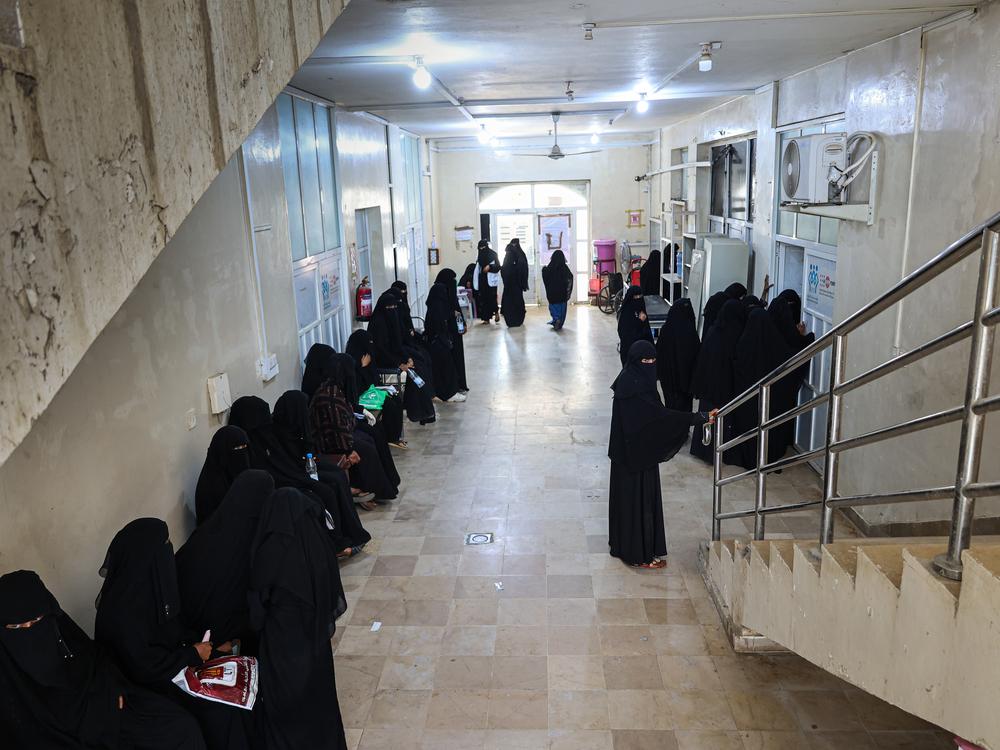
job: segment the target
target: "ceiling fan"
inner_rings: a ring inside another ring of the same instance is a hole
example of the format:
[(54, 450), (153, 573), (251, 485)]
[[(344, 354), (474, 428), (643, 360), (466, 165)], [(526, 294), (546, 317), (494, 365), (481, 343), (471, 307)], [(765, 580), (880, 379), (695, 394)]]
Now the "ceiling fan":
[(559, 160), (569, 156), (573, 156), (596, 153), (601, 150), (593, 150), (565, 153), (560, 147), (558, 143), (558, 128), (559, 114), (555, 113), (551, 115), (553, 122), (554, 143), (551, 149), (546, 153), (515, 153), (514, 156), (542, 157), (554, 160)]

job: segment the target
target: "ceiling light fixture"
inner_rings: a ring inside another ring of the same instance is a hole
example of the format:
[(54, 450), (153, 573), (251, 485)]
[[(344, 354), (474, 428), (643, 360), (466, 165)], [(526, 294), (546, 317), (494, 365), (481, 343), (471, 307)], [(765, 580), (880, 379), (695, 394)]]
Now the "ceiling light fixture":
[(590, 139), (590, 143), (595, 145), (599, 143), (600, 139), (599, 133), (595, 132), (591, 135)]
[(636, 111), (641, 114), (646, 113), (649, 109), (649, 103), (647, 99), (647, 94), (644, 92), (640, 94), (640, 99), (636, 105)]
[(416, 66), (413, 76), (413, 83), (420, 89), (425, 89), (429, 88), (432, 82), (432, 77), (431, 75), (424, 65), (421, 58), (417, 58), (415, 62)]
[(497, 149), (501, 145), (499, 139), (495, 137), (491, 137), (489, 140), (489, 144), (492, 148)]
[(584, 37), (585, 41), (594, 41), (594, 36), (593, 32), (597, 25), (593, 23), (585, 23), (581, 26), (584, 32)]
[(490, 134), (486, 130), (485, 124), (481, 124), (481, 129), (477, 135), (478, 140), (480, 144), (485, 145), (489, 143), (491, 138)]
[(701, 53), (698, 62), (699, 71), (704, 72), (712, 71), (713, 63), (712, 53), (713, 43), (701, 43)]

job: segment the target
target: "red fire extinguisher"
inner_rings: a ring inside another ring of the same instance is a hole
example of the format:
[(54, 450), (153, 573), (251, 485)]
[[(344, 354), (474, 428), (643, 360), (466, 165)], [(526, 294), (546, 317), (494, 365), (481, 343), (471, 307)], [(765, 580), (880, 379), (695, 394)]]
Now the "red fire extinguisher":
[(362, 280), (356, 290), (355, 302), (357, 319), (361, 321), (367, 321), (371, 316), (373, 307), (372, 292), (367, 275)]

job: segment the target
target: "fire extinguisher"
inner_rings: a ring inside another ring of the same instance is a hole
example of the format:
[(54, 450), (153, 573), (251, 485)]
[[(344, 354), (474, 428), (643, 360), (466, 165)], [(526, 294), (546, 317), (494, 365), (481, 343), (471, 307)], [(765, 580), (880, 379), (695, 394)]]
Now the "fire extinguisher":
[(366, 321), (371, 317), (373, 307), (372, 296), (372, 291), (370, 286), (368, 277), (366, 275), (356, 289), (355, 303), (357, 320)]

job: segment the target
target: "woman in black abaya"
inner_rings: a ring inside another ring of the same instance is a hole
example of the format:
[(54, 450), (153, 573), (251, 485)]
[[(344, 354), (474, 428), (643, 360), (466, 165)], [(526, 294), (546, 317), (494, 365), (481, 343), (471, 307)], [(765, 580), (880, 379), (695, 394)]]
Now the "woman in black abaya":
[(659, 296), (661, 293), (661, 252), (656, 249), (652, 249), (647, 259), (640, 269), (640, 286), (644, 295)]
[[(449, 296), (453, 313), (455, 334), (453, 338), (452, 357), (456, 371), (458, 390), (463, 393), (469, 392), (467, 381), (463, 337), (467, 325), (458, 298), (458, 283), (455, 271), (449, 268), (445, 268), (440, 271), (435, 279), (435, 283), (442, 283), (449, 291)], [(461, 330), (458, 328), (461, 320)]]
[(166, 524), (160, 519), (140, 518), (126, 525), (112, 540), (100, 573), (105, 578), (98, 598), (94, 640), (110, 651), (129, 679), (174, 701), (192, 713), (200, 725), (209, 750), (235, 750), (249, 747), (251, 713), (242, 709), (189, 696), (171, 681), (184, 668), (196, 666), (218, 654), (231, 652), (231, 643), (224, 643), (216, 649), (211, 642), (200, 642), (206, 623), (190, 629), (182, 619), (174, 555)]
[(619, 315), (617, 328), (619, 337), (619, 353), (623, 367), (627, 360), (629, 349), (634, 342), (644, 340), (653, 343), (652, 333), (648, 322), (641, 288), (637, 286), (631, 286), (627, 289)]
[(475, 282), (475, 287), (477, 294), (477, 314), (482, 323), (489, 323), (491, 319), (499, 323), (499, 311), (497, 303), (497, 287), (489, 284), (488, 273), (500, 273), (501, 266), (496, 252), (491, 249), (489, 240), (483, 239), (478, 244), (477, 264)]
[(189, 629), (209, 628), (217, 641), (240, 640), (242, 654), (257, 655), (256, 635), (250, 626), (247, 596), (249, 589), (249, 551), (265, 501), (274, 490), (274, 481), (265, 471), (247, 470), (235, 480), (219, 507), (219, 512), (195, 530), (175, 556), (182, 617)]
[[(737, 345), (734, 363), (735, 395), (741, 393), (782, 364), (791, 354), (791, 350), (781, 336), (770, 314), (762, 307), (753, 307), (750, 311), (744, 330)], [(744, 434), (759, 425), (759, 403), (756, 397), (735, 410), (730, 418), (734, 436)], [(734, 464), (750, 470), (757, 466), (757, 441), (755, 437), (725, 452), (724, 459), (727, 464)], [(772, 461), (783, 455), (786, 446), (779, 443), (771, 444), (769, 434), (768, 447), (768, 462)], [(772, 405), (768, 415), (773, 416), (779, 414)]]
[(251, 621), (260, 638), (260, 696), (255, 710), (258, 740), (265, 750), (346, 750), (347, 746), (337, 694), (331, 639), (335, 631), (335, 621), (347, 608), (335, 554), (324, 532), (322, 508), (297, 490), (290, 488), (275, 491), (265, 503), (257, 533), (251, 547), (250, 601)]
[(555, 331), (561, 330), (565, 323), (568, 305), (573, 285), (573, 274), (567, 265), (564, 253), (560, 250), (555, 250), (552, 254), (548, 265), (544, 266), (541, 273), (551, 319), (549, 323)]
[[(801, 298), (794, 290), (786, 289), (773, 300), (767, 308), (778, 330), (790, 350), (790, 357), (798, 353), (815, 340), (815, 334), (807, 331), (801, 320)], [(772, 397), (771, 414), (777, 415), (794, 408), (798, 402), (799, 391), (803, 381), (808, 376), (809, 364), (805, 363), (794, 371), (772, 386)], [(790, 420), (769, 431), (769, 453), (780, 458), (794, 442), (795, 428), (795, 420)]]
[(458, 285), (468, 290), (473, 302), (473, 315), (477, 315), (478, 305), (478, 298), (477, 293), (474, 287), (474, 278), (476, 274), (476, 263), (469, 263), (458, 282)]
[[(692, 377), (691, 393), (699, 399), (698, 410), (707, 413), (724, 405), (737, 394), (734, 377), (734, 364), (736, 349), (746, 321), (746, 309), (738, 300), (729, 299), (723, 306), (715, 323), (704, 337)], [(708, 463), (713, 463), (713, 447), (704, 445), (697, 436), (691, 442), (691, 454)], [(732, 419), (726, 419), (725, 430), (727, 436), (736, 434), (731, 429)]]
[(206, 521), (215, 511), (233, 482), (240, 473), (250, 468), (250, 460), (247, 434), (241, 429), (233, 425), (227, 425), (218, 429), (213, 436), (207, 452), (207, 456), (197, 483), (195, 495), (196, 523), (200, 525)]
[(315, 343), (310, 348), (306, 357), (301, 386), (301, 390), (311, 397), (325, 378), (324, 373), (330, 357), (337, 352), (327, 344)]
[(664, 399), (664, 403), (667, 408), (685, 412), (691, 412), (693, 403), (691, 388), (691, 379), (700, 348), (700, 343), (696, 327), (694, 311), (689, 298), (681, 298), (673, 303), (659, 332), (656, 345), (657, 355), (657, 372)]
[(275, 429), (267, 402), (255, 396), (245, 396), (237, 399), (232, 405), (229, 416), (229, 422), (242, 428), (248, 433), (252, 468), (267, 471), (274, 480), (276, 487), (295, 487), (316, 496), (334, 520), (333, 538), (342, 555), (347, 556), (355, 553), (370, 540), (370, 536), (360, 525), (360, 521), (355, 523), (351, 517), (357, 515), (352, 506), (353, 501), (339, 481), (319, 481), (312, 479), (306, 471), (304, 457), (292, 452)]
[(421, 369), (415, 367), (414, 357), (404, 349), (404, 341), (399, 318), (400, 298), (390, 290), (380, 296), (373, 311), (367, 330), (370, 337), (371, 347), (376, 366), (382, 369), (408, 371), (412, 369), (423, 379), (425, 385), (420, 388), (410, 376), (404, 388), (403, 402), (409, 421), (418, 421), (424, 424), (435, 421), (435, 412), (433, 402), (434, 395), (432, 369), (428, 363)]
[(656, 349), (650, 341), (636, 341), (629, 349), (625, 365), (612, 386), (614, 393), (608, 455), (611, 460), (609, 491), (609, 540), (610, 554), (633, 566), (656, 569), (667, 567), (664, 558), (667, 553), (658, 465), (674, 456), (686, 440), (690, 427), (700, 425), (709, 419), (708, 415), (670, 410), (662, 404), (656, 389)]
[(705, 336), (711, 328), (725, 303), (730, 300), (740, 301), (747, 293), (747, 288), (742, 284), (737, 282), (728, 286), (724, 291), (718, 292), (710, 296), (703, 309), (702, 320), (702, 332)]
[(452, 354), (455, 339), (460, 338), (458, 332), (449, 290), (444, 284), (435, 283), (428, 292), (425, 331), (432, 358), (436, 396), (443, 401), (465, 402), (466, 397), (458, 392), (458, 379)]
[(60, 607), (35, 572), (19, 570), (0, 577), (0, 727), (5, 748), (12, 750), (73, 750), (125, 748), (139, 750), (204, 750), (206, 745), (194, 717), (174, 703), (150, 691), (130, 684), (111, 661)]
[(526, 311), (524, 300), (524, 292), (528, 290), (529, 265), (526, 255), (520, 245), (518, 237), (510, 241), (505, 250), (505, 255), (501, 269), (501, 275), (504, 286), (501, 302), (501, 312), (508, 328), (518, 327), (522, 325), (525, 317)]
[[(374, 365), (370, 337), (366, 330), (360, 329), (354, 331), (348, 339), (345, 350), (354, 362), (355, 380), (359, 397), (370, 388), (379, 386), (378, 380)], [(403, 405), (400, 395), (387, 393), (381, 410), (380, 423), (389, 444), (406, 449), (408, 445), (402, 440), (403, 428)]]

